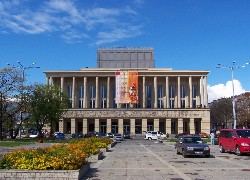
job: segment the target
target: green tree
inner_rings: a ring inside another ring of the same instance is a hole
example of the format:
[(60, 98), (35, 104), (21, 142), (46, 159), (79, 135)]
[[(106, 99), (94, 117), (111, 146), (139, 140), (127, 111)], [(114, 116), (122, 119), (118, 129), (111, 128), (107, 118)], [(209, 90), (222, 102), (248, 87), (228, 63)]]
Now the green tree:
[(38, 85), (40, 86), (37, 86), (31, 98), (31, 102), (30, 104), (32, 111), (32, 113), (30, 119), (36, 123), (38, 132), (41, 134), (41, 130), (42, 130), (45, 124), (51, 125), (50, 126), (50, 133), (52, 133), (52, 128), (54, 123), (59, 122), (63, 115), (67, 110), (69, 106), (69, 100), (66, 94), (60, 90), (61, 89), (56, 86), (50, 86), (50, 87), (42, 85)]
[(232, 126), (233, 118), (233, 112), (232, 99), (230, 98), (224, 98), (217, 100), (211, 103), (210, 108), (210, 117), (212, 126), (215, 126), (217, 130), (217, 126), (218, 126), (222, 128), (228, 128)]
[(4, 69), (0, 69), (0, 139), (2, 139), (2, 134), (3, 128), (8, 122), (11, 114), (11, 118), (15, 119), (16, 112), (17, 112), (20, 107), (16, 105), (17, 99), (15, 98), (18, 93), (19, 88), (20, 90), (21, 85), (20, 72), (15, 69), (11, 68), (2, 68)]

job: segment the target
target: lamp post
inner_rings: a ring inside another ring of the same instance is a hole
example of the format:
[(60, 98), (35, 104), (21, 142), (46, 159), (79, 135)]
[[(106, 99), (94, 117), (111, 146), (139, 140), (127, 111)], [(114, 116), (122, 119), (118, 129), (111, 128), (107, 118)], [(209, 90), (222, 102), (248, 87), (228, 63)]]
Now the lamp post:
[(233, 61), (232, 66), (228, 66), (220, 64), (217, 65), (216, 68), (227, 68), (231, 70), (232, 78), (232, 84), (233, 98), (232, 102), (233, 106), (233, 114), (234, 124), (233, 128), (236, 129), (236, 113), (235, 102), (234, 87), (234, 71), (235, 69), (244, 67), (250, 63), (248, 62), (242, 65), (236, 66), (235, 63), (237, 62)]
[[(22, 80), (21, 95), (21, 101), (22, 101), (24, 97), (23, 98), (24, 94), (24, 90), (25, 76), (25, 70), (33, 68), (40, 68), (39, 66), (35, 66), (36, 63), (33, 62), (31, 65), (25, 66), (19, 61), (16, 62), (20, 65), (16, 66), (13, 65), (12, 68), (17, 68), (21, 69), (22, 75)], [(23, 110), (20, 112), (21, 118), (20, 120), (22, 121), (19, 123), (22, 123), (23, 117), (23, 115), (22, 117), (24, 111)], [(19, 127), (19, 135), (21, 139), (21, 130)], [(7, 65), (10, 65), (8, 62)]]

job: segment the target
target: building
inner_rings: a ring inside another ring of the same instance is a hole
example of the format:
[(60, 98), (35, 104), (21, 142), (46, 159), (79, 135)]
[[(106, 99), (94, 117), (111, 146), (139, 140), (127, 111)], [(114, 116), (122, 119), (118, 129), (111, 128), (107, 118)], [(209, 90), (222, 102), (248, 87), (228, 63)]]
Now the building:
[(147, 131), (160, 131), (165, 133), (174, 134), (186, 132), (192, 134), (199, 132), (210, 132), (210, 110), (208, 107), (207, 76), (210, 71), (204, 70), (174, 70), (170, 68), (154, 68), (154, 52), (153, 48), (125, 48), (102, 48), (98, 49), (97, 62), (97, 68), (82, 68), (76, 71), (45, 71), (47, 85), (57, 85), (68, 95), (72, 105), (56, 128), (58, 130), (65, 133), (73, 133), (80, 132), (87, 133), (91, 131), (96, 131), (102, 133), (106, 133), (110, 132), (117, 133), (122, 133), (141, 134)]

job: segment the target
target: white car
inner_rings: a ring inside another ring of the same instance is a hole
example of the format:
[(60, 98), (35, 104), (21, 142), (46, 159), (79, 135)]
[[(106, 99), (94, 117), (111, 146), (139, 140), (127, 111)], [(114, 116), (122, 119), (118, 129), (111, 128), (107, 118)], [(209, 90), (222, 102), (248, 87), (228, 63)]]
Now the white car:
[(146, 131), (145, 139), (152, 140), (158, 140), (157, 132), (153, 131), (148, 131), (147, 133)]
[(159, 131), (157, 131), (157, 134), (158, 138), (166, 138), (166, 134), (163, 133)]

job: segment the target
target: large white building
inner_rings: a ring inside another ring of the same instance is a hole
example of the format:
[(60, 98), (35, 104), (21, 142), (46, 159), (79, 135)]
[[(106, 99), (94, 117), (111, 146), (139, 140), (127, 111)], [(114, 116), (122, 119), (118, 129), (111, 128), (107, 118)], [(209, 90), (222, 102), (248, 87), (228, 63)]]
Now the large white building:
[(82, 68), (76, 71), (65, 70), (55, 71), (45, 71), (47, 85), (56, 85), (60, 87), (62, 91), (67, 93), (72, 105), (55, 129), (65, 133), (73, 133), (80, 132), (87, 133), (91, 131), (96, 131), (102, 133), (106, 133), (110, 132), (117, 133), (123, 133), (140, 134), (150, 130), (157, 131), (161, 131), (165, 133), (174, 134), (185, 132), (192, 134), (199, 132), (210, 132), (210, 111), (208, 107), (207, 78), (209, 70), (174, 70), (170, 68), (155, 68), (154, 61), (154, 48), (99, 48), (97, 54), (97, 68)]

